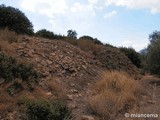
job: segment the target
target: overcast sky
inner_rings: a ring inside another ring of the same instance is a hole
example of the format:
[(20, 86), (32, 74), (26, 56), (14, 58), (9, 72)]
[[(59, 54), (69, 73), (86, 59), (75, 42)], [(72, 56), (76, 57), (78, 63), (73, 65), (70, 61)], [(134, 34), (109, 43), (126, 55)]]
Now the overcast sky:
[(100, 40), (104, 43), (109, 43), (115, 46), (122, 46), (133, 47), (138, 51), (146, 47), (149, 42), (148, 37), (149, 34), (156, 30), (160, 31), (160, 0), (0, 0), (0, 4), (4, 4), (7, 6), (12, 6), (18, 8), (23, 11), (33, 24), (35, 31), (45, 28), (55, 33), (59, 34), (67, 35), (67, 30), (72, 29), (78, 33), (78, 37), (85, 35), (91, 36)]

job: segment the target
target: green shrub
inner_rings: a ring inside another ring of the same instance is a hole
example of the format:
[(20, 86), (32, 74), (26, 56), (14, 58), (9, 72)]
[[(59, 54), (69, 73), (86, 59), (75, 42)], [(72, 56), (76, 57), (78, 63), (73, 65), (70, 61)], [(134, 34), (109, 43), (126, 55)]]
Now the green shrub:
[(18, 64), (16, 60), (14, 58), (7, 56), (2, 53), (0, 53), (0, 77), (4, 78), (6, 82), (9, 81), (14, 80), (12, 79), (18, 78), (22, 79), (24, 81), (28, 82), (28, 80), (38, 78), (38, 73), (35, 71), (34, 70), (31, 65)]
[(64, 39), (64, 36), (55, 34), (54, 33), (50, 31), (45, 29), (42, 29), (38, 31), (34, 34), (37, 36), (44, 37), (42, 38), (55, 39)]
[(32, 24), (22, 11), (20, 11), (20, 10), (9, 6), (7, 7), (4, 5), (0, 5), (0, 28), (5, 29), (3, 28), (7, 28), (6, 27), (10, 29), (8, 30), (12, 30), (16, 32), (16, 33), (23, 34), (33, 34), (33, 26)]
[(137, 52), (132, 48), (120, 47), (122, 48), (119, 48), (121, 52), (122, 52), (130, 59), (133, 64), (139, 68), (140, 66), (141, 68), (141, 63), (140, 54)]
[(44, 100), (36, 100), (34, 101), (29, 101), (27, 104), (27, 110), (26, 112), (28, 120), (63, 120), (67, 119), (69, 120), (70, 114), (70, 110), (65, 106), (63, 102), (56, 100), (52, 100), (48, 101)]

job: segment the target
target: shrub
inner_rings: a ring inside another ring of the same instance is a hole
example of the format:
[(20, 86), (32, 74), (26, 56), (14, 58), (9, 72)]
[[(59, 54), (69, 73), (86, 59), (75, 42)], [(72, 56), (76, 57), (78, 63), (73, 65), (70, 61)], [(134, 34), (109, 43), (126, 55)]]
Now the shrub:
[(16, 32), (16, 33), (23, 34), (33, 34), (33, 26), (32, 24), (22, 11), (20, 11), (20, 10), (9, 6), (9, 7), (4, 6), (6, 5), (0, 5), (0, 28), (5, 29), (3, 28), (7, 28), (6, 27), (10, 29), (8, 30), (12, 30)]
[(43, 100), (34, 100), (36, 101), (31, 101), (27, 103), (27, 109), (26, 113), (27, 113), (28, 120), (63, 120), (67, 119), (69, 120), (70, 114), (70, 110), (65, 106), (63, 102), (56, 100), (49, 100), (51, 101)]
[(149, 46), (148, 47), (148, 51), (146, 56), (147, 68), (151, 73), (155, 74), (160, 75), (160, 54), (159, 56), (160, 50), (160, 38), (157, 39), (151, 42)]
[(139, 68), (140, 66), (141, 68), (141, 63), (140, 54), (133, 49), (134, 48), (128, 48), (123, 47), (119, 48), (121, 52), (122, 52), (130, 59), (133, 64)]
[(89, 36), (84, 35), (86, 36), (82, 36), (78, 39), (80, 40), (83, 39), (84, 40), (88, 40), (92, 41), (96, 44), (104, 45), (103, 44), (103, 43), (96, 38), (93, 38)]
[(127, 73), (121, 72), (114, 71), (110, 72), (107, 72), (103, 73), (102, 78), (101, 80), (97, 81), (93, 87), (93, 95), (89, 100), (89, 109), (91, 112), (91, 113), (96, 115), (100, 117), (105, 120), (110, 119), (115, 119), (116, 116), (120, 114), (125, 114), (123, 113), (129, 112), (136, 107), (137, 100), (139, 95), (141, 91), (140, 86), (137, 81), (136, 81), (130, 77)]
[(6, 54), (0, 53), (0, 77), (4, 78), (6, 81), (10, 81), (16, 78), (20, 78), (24, 81), (29, 82), (27, 81), (33, 78), (37, 78), (38, 77), (38, 73), (35, 71), (33, 69), (31, 65), (27, 65), (19, 64), (17, 62), (14, 58), (4, 55)]
[(64, 37), (65, 36), (55, 34), (52, 32), (45, 29), (42, 29), (38, 31), (34, 34), (37, 36), (44, 37), (42, 38), (55, 39), (63, 39)]

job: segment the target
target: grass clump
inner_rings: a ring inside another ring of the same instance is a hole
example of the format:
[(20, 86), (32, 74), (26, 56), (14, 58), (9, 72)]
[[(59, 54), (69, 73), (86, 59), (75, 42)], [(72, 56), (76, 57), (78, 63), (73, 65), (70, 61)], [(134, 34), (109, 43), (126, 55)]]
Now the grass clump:
[(54, 100), (32, 100), (27, 103), (27, 109), (26, 111), (28, 120), (69, 120), (70, 114), (70, 110), (66, 107), (62, 101)]
[(1, 29), (0, 32), (0, 40), (3, 41), (1, 40), (6, 41), (8, 41), (10, 43), (17, 42), (19, 37), (18, 38), (18, 34), (13, 31), (11, 31), (7, 28), (3, 29)]
[(140, 85), (133, 79), (130, 76), (123, 72), (113, 71), (115, 72), (107, 72), (103, 73), (103, 76), (101, 80), (97, 81), (93, 88), (94, 94), (89, 100), (89, 109), (91, 112), (91, 113), (96, 115), (100, 117), (105, 120), (108, 119), (115, 119), (116, 116), (121, 114), (128, 113), (132, 110), (135, 109), (138, 101), (137, 100), (138, 97), (141, 92)]

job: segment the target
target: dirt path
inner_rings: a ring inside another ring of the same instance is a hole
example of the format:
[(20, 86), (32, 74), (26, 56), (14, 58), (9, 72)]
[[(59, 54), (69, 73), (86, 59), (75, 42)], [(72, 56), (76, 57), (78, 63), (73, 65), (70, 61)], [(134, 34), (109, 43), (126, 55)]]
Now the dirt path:
[(159, 114), (159, 118), (146, 118), (143, 120), (160, 120), (160, 78), (154, 77), (156, 76), (147, 75), (145, 76), (144, 76), (140, 82), (144, 88), (145, 91), (143, 92), (145, 93), (142, 97), (142, 101), (140, 103), (140, 108), (139, 113), (148, 114)]

